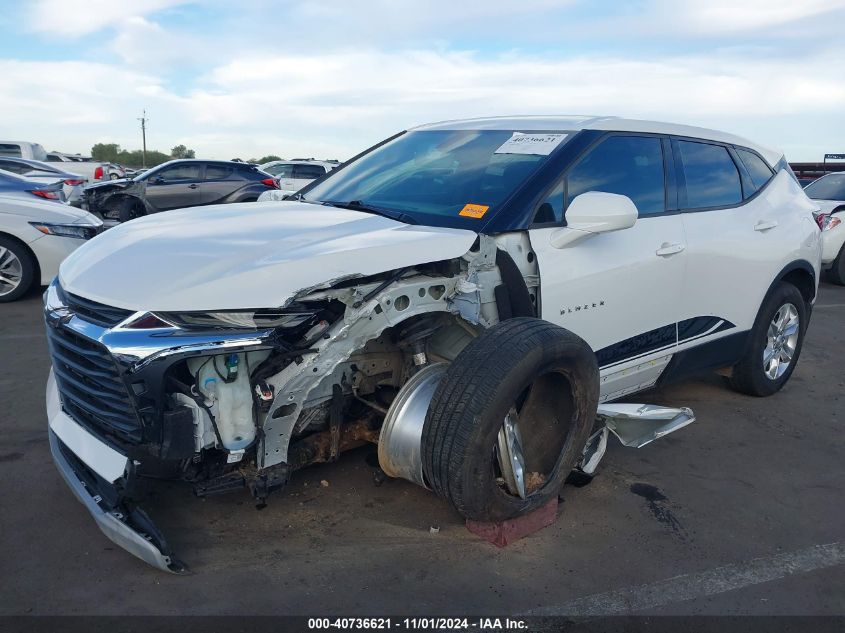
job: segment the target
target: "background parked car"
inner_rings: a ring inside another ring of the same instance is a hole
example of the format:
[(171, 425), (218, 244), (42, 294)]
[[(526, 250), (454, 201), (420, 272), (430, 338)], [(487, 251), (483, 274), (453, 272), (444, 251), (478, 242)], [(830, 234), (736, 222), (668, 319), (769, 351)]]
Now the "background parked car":
[(262, 192), (279, 187), (277, 183), (268, 173), (259, 170), (255, 165), (234, 162), (191, 159), (181, 159), (167, 162), (130, 180), (120, 180), (92, 185), (85, 189), (83, 207), (106, 218), (124, 221), (147, 214), (179, 208), (213, 204), (256, 201)]
[(827, 270), (829, 280), (840, 285), (845, 285), (845, 172), (826, 174), (805, 187), (805, 193), (819, 205), (821, 212), (824, 216), (821, 223), (823, 242), (822, 267)]
[(339, 161), (320, 161), (312, 159), (296, 159), (287, 161), (273, 161), (259, 165), (259, 169), (274, 176), (278, 182), (280, 191), (284, 194), (290, 194), (299, 190), (311, 182), (321, 177), (339, 165)]
[(0, 156), (7, 156), (25, 158), (42, 161), (47, 160), (47, 154), (43, 147), (37, 143), (21, 141), (0, 141)]
[(0, 156), (0, 169), (17, 174), (32, 181), (48, 184), (52, 184), (58, 181), (63, 183), (63, 189), (66, 201), (71, 204), (81, 199), (83, 185), (87, 183), (87, 179), (78, 174), (63, 170), (44, 162), (27, 159)]
[(90, 182), (108, 180), (113, 180), (126, 177), (125, 169), (117, 164), (100, 161), (95, 161), (90, 158), (79, 155), (66, 154), (59, 152), (48, 152), (44, 161), (54, 163), (63, 163), (67, 164), (65, 168), (71, 169), (76, 173), (80, 173), (86, 176)]
[(60, 263), (86, 240), (96, 235), (102, 229), (102, 222), (91, 214), (76, 208), (35, 199), (27, 199), (0, 193), (0, 302), (10, 302), (20, 297), (34, 284), (47, 285), (57, 274)]
[(61, 202), (65, 201), (62, 181), (58, 179), (55, 183), (49, 184), (45, 184), (30, 180), (17, 174), (0, 169), (0, 194), (28, 198), (32, 196), (46, 200)]

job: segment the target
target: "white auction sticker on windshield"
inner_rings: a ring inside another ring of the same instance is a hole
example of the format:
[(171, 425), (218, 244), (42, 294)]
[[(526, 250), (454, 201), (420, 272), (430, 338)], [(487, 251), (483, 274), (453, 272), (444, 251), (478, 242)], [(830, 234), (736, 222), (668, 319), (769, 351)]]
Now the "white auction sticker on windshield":
[(530, 133), (514, 132), (511, 137), (494, 152), (496, 154), (515, 154), (548, 155), (566, 138), (567, 134), (557, 133)]

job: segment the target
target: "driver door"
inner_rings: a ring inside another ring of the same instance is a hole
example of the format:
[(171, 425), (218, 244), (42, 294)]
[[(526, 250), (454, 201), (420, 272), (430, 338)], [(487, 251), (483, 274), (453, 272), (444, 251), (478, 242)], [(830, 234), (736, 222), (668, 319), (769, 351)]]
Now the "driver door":
[(147, 202), (157, 211), (186, 207), (202, 204), (202, 195), (201, 184), (205, 165), (193, 163), (183, 163), (166, 168), (153, 174), (147, 179), (145, 193)]
[[(535, 223), (529, 231), (531, 243), (538, 260), (541, 284), (541, 317), (578, 334), (596, 351), (602, 375), (601, 398), (607, 400), (652, 386), (667, 365), (676, 346), (680, 294), (683, 286), (685, 238), (681, 216), (675, 212), (675, 202), (668, 199), (675, 187), (667, 187), (669, 142), (656, 135), (613, 134), (605, 137), (569, 168), (547, 194), (535, 213)], [(561, 248), (551, 246), (550, 237), (566, 225), (565, 210), (575, 197), (588, 190), (627, 195), (638, 208), (638, 218), (633, 227), (613, 232), (594, 234)]]

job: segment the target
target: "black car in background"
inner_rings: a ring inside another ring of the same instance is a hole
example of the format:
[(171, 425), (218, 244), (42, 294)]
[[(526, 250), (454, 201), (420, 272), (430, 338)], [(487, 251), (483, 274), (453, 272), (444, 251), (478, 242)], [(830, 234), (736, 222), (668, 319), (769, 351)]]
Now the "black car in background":
[(275, 189), (279, 186), (272, 176), (260, 170), (254, 165), (240, 162), (193, 159), (170, 160), (131, 179), (124, 179), (95, 184), (85, 188), (82, 207), (107, 219), (118, 219), (122, 222), (142, 215), (186, 207), (215, 204), (256, 201), (261, 193), (269, 189)]

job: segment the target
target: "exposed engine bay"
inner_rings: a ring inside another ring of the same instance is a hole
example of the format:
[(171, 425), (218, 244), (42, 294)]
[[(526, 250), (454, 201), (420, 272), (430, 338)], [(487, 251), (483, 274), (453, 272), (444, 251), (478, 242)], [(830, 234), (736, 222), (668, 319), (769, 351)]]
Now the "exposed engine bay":
[[(200, 496), (249, 487), (260, 506), (270, 491), (283, 486), (292, 472), (307, 465), (335, 460), (343, 451), (369, 443), (378, 443), (381, 426), (402, 386), (421, 369), (432, 364), (450, 362), (482, 330), (498, 322), (501, 314), (533, 316), (538, 301), (539, 273), (525, 233), (491, 237), (482, 236), (463, 258), (401, 269), (367, 278), (356, 277), (332, 281), (300, 292), (276, 314), (254, 314), (255, 326), (271, 321), (279, 323), (271, 336), (254, 346), (244, 346), (211, 355), (193, 355), (170, 365), (164, 375), (165, 409), (172, 429), (174, 420), (181, 419), (184, 429), (190, 419), (190, 443), (186, 432), (170, 445), (182, 444), (178, 476), (191, 481)], [(174, 451), (158, 453), (173, 465)], [(156, 317), (167, 322), (171, 315), (156, 313)]]

